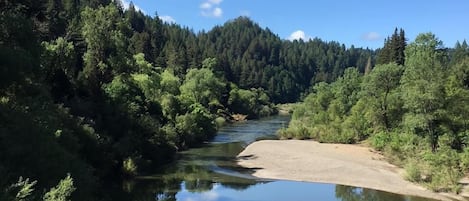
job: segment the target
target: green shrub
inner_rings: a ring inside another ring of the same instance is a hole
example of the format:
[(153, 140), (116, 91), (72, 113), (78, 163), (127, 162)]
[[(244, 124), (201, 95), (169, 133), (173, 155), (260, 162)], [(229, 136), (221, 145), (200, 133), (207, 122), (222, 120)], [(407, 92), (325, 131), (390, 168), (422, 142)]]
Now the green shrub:
[(375, 134), (371, 137), (371, 144), (376, 150), (383, 151), (384, 149), (387, 145), (391, 139), (390, 134), (387, 132), (382, 131)]
[(295, 139), (310, 139), (311, 137), (310, 133), (307, 127), (301, 121), (297, 120), (292, 120), (290, 123), (288, 128), (283, 128), (281, 129), (277, 132), (281, 139), (290, 139), (294, 138)]
[(461, 161), (460, 166), (461, 170), (465, 172), (469, 171), (469, 147), (466, 147), (460, 155), (460, 159)]
[(299, 126), (301, 127), (297, 127), (294, 132), (295, 132), (295, 138), (298, 139), (309, 139), (310, 137), (310, 133), (309, 135), (308, 129), (303, 126)]
[(463, 173), (460, 169), (460, 158), (456, 150), (452, 149), (448, 146), (441, 146), (437, 152), (429, 152), (425, 153), (424, 157), (425, 163), (427, 163), (430, 168), (430, 176), (431, 180), (428, 181), (427, 185), (431, 190), (439, 192), (443, 192), (452, 191), (458, 193), (461, 189), (461, 185), (460, 187), (459, 181), (463, 175)]
[(405, 165), (404, 170), (405, 168), (405, 179), (414, 182), (420, 182), (422, 178), (421, 171), (420, 172), (420, 167), (418, 166), (416, 161), (410, 161)]
[(278, 135), (280, 139), (291, 139), (292, 137), (291, 132), (288, 131), (290, 130), (286, 128), (282, 128), (277, 131), (277, 135)]
[(362, 135), (356, 129), (352, 128), (350, 128), (346, 127), (346, 128), (341, 129), (341, 131), (338, 138), (338, 143), (351, 144), (355, 143), (361, 139), (360, 135)]
[(290, 127), (279, 132), (283, 134), (282, 137), (288, 139), (293, 139), (291, 138), (298, 139), (308, 139), (310, 138), (309, 133), (305, 127), (301, 125), (299, 125), (295, 127)]
[(458, 193), (460, 192), (462, 188), (458, 181), (460, 177), (455, 175), (458, 175), (458, 171), (449, 167), (439, 167), (442, 169), (437, 170), (433, 170), (431, 177), (431, 181), (430, 181), (425, 185), (431, 190), (437, 192), (451, 192)]

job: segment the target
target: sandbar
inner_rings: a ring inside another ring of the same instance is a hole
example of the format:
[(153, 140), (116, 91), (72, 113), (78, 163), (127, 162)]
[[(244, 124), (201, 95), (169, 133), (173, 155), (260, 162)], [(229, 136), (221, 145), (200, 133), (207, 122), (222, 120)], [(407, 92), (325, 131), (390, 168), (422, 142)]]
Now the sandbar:
[(240, 166), (253, 169), (253, 176), (261, 178), (324, 183), (329, 183), (360, 187), (400, 194), (431, 198), (439, 200), (464, 200), (464, 198), (455, 194), (437, 193), (431, 191), (417, 184), (405, 180), (403, 176), (405, 170), (387, 162), (382, 154), (370, 148), (363, 145), (336, 144), (320, 143), (308, 140), (261, 140), (253, 143), (247, 146), (237, 157), (237, 161)]

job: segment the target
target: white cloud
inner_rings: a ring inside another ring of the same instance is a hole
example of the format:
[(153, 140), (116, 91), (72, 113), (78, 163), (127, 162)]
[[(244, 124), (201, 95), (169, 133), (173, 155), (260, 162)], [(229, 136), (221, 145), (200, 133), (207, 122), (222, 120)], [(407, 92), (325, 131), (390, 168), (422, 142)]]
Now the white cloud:
[[(120, 0), (124, 9), (127, 10), (129, 7), (130, 2), (126, 0)], [(134, 3), (134, 8), (138, 11), (140, 11), (145, 14), (146, 12), (136, 5)]]
[(203, 3), (200, 5), (201, 10), (202, 9), (208, 9), (212, 8), (212, 4), (211, 4), (207, 2)]
[(311, 37), (306, 35), (306, 33), (302, 30), (297, 30), (290, 34), (290, 37), (289, 35), (288, 40), (292, 40), (290, 41), (296, 40), (300, 40), (300, 39), (305, 41), (311, 39)]
[(207, 0), (207, 1), (203, 3), (199, 6), (201, 10), (201, 15), (207, 17), (222, 17), (223, 13), (223, 11), (221, 7), (219, 6), (223, 0)]
[(218, 7), (214, 9), (213, 12), (213, 16), (216, 17), (221, 17), (223, 13), (222, 9), (219, 7)]
[(376, 41), (381, 39), (381, 37), (379, 33), (375, 32), (368, 32), (370, 33), (366, 33), (362, 35), (362, 39), (368, 41)]
[(159, 16), (159, 20), (160, 18), (163, 22), (172, 24), (173, 23), (177, 22), (176, 21), (173, 17), (166, 15), (164, 16)]

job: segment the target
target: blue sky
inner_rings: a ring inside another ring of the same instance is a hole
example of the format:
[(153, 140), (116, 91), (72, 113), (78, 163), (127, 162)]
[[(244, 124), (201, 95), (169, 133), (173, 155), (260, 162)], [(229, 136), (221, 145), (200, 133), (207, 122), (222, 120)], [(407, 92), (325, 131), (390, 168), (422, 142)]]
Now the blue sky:
[[(222, 25), (228, 20), (241, 16), (248, 16), (262, 27), (267, 27), (283, 39), (301, 38), (305, 39), (317, 37), (326, 41), (337, 41), (348, 46), (376, 48), (382, 47), (384, 38), (392, 34), (395, 27), (403, 28), (409, 41), (413, 41), (419, 33), (432, 32), (443, 41), (445, 46), (454, 48), (455, 42), (469, 39), (469, 0), (453, 0), (449, 1), (435, 0), (396, 0), (392, 1), (374, 0), (290, 0), (286, 1), (264, 0), (132, 0), (135, 5), (148, 15), (155, 16), (156, 11), (162, 19), (191, 28), (195, 31), (209, 30), (216, 25)], [(131, 0), (123, 0), (125, 4)]]

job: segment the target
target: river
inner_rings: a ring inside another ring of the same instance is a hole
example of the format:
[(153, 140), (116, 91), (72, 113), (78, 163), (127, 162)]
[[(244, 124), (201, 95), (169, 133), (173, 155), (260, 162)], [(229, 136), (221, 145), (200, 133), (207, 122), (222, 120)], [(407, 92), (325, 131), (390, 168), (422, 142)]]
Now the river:
[(287, 125), (290, 118), (289, 116), (276, 116), (267, 118), (228, 125), (220, 129), (216, 137), (209, 143), (199, 148), (194, 148), (181, 153), (177, 161), (158, 170), (156, 174), (125, 182), (122, 187), (131, 200), (152, 201), (253, 201), (282, 201), (287, 200), (304, 201), (308, 200), (335, 201), (361, 201), (365, 200), (382, 201), (430, 201), (430, 199), (401, 195), (357, 187), (329, 184), (275, 180), (266, 180), (253, 177), (248, 173), (254, 170), (245, 169), (236, 165), (235, 156), (242, 151), (245, 146), (260, 138), (274, 138), (277, 130)]

